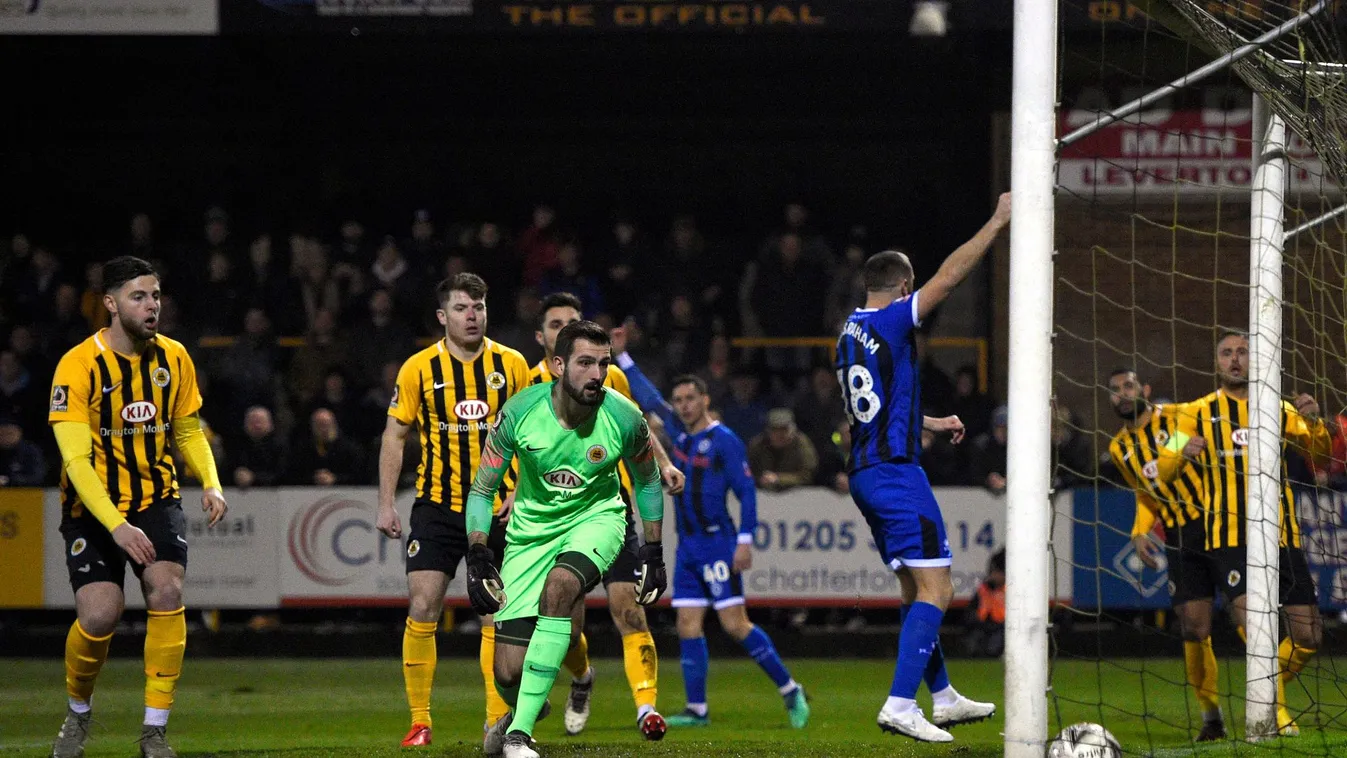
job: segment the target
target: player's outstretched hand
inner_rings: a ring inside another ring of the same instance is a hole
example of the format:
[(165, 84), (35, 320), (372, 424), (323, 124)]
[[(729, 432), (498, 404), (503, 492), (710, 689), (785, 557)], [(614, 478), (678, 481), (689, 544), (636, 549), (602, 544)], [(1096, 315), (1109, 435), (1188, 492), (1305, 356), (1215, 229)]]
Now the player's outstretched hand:
[(402, 533), (399, 516), (395, 508), (390, 505), (379, 507), (376, 518), (376, 528), (385, 536), (391, 539), (396, 539), (400, 538)]
[(506, 601), (502, 579), (493, 564), (494, 555), (490, 548), (481, 544), (475, 544), (470, 547), (466, 558), (467, 570), (467, 586), (470, 601), (473, 607), (479, 614), (486, 615), (499, 611)]
[(155, 550), (152, 543), (142, 530), (128, 523), (123, 523), (111, 532), (115, 543), (129, 555), (137, 563), (143, 566), (148, 566), (154, 562), (156, 558)]
[(636, 586), (637, 602), (644, 606), (655, 604), (664, 593), (667, 587), (667, 578), (662, 549), (662, 542), (647, 542), (639, 548), (640, 567)]
[(1009, 223), (1011, 216), (1012, 197), (1010, 192), (1005, 192), (1000, 195), (998, 199), (997, 206), (993, 215), (993, 220), (997, 222), (1000, 226), (1004, 226)]
[(211, 488), (204, 491), (201, 499), (203, 512), (209, 514), (208, 525), (213, 526), (223, 519), (227, 512), (228, 506), (223, 494), (219, 489)]
[(665, 489), (670, 495), (677, 496), (683, 492), (685, 485), (685, 475), (675, 466), (671, 464), (661, 469), (661, 476)]

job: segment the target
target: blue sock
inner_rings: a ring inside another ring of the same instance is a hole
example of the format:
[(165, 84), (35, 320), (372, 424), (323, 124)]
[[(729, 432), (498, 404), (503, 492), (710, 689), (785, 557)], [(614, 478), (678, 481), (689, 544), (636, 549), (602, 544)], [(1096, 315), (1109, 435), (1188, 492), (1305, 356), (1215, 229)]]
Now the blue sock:
[(908, 611), (901, 630), (899, 641), (899, 651), (890, 693), (891, 697), (914, 699), (938, 643), (938, 636), (943, 613), (938, 607), (924, 602), (915, 602)]
[(950, 686), (943, 653), (943, 646), (939, 643), (938, 637), (924, 673), (924, 679), (929, 692), (933, 694), (944, 690)]
[(687, 704), (703, 704), (707, 703), (706, 684), (709, 665), (709, 655), (707, 643), (704, 637), (695, 638), (680, 640), (681, 658), (681, 666), (685, 684), (686, 700)]
[(754, 625), (751, 632), (740, 643), (748, 653), (768, 675), (779, 689), (788, 685), (792, 682), (791, 676), (778, 654), (770, 638), (758, 627)]

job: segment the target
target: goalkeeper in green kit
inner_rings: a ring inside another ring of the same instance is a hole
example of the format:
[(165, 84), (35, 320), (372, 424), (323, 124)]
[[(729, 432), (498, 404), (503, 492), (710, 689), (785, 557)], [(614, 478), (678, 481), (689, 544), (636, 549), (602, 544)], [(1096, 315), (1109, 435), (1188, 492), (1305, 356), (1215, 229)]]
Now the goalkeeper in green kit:
[[(567, 325), (557, 336), (553, 362), (557, 381), (533, 386), (513, 396), (499, 412), (487, 440), (466, 506), (468, 538), (467, 579), (469, 598), (479, 614), (495, 613), (497, 645), (494, 666), (496, 687), (512, 711), (488, 730), (483, 752), (508, 758), (537, 758), (530, 736), (536, 721), (546, 713), (547, 697), (567, 651), (580, 630), (573, 624), (587, 592), (595, 586), (623, 546), (626, 526), (625, 504), (619, 493), (618, 463), (626, 459), (634, 479), (635, 503), (645, 530), (636, 590), (638, 602), (647, 606), (660, 598), (667, 584), (661, 541), (663, 495), (647, 423), (636, 404), (602, 387), (611, 359), (608, 333), (594, 322), (580, 321)], [(516, 454), (520, 460), (517, 494), (508, 525), (502, 572), (496, 573), (487, 541), (494, 495)]]

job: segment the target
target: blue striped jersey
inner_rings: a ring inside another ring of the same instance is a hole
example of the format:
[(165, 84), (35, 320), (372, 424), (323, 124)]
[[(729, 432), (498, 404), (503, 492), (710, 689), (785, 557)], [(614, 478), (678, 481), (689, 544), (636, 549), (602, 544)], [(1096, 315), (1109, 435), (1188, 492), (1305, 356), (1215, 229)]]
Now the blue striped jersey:
[(836, 369), (851, 426), (852, 448), (849, 468), (854, 471), (882, 462), (898, 459), (918, 462), (922, 419), (918, 362), (914, 330), (920, 326), (917, 293), (879, 309), (858, 308), (848, 317), (837, 344)]
[(654, 385), (624, 353), (619, 359), (619, 366), (626, 372), (634, 398), (643, 411), (658, 414), (675, 445), (670, 455), (686, 479), (684, 491), (674, 498), (677, 529), (680, 537), (730, 534), (736, 529), (728, 507), (727, 494), (732, 491), (740, 504), (739, 543), (750, 542), (756, 526), (756, 491), (744, 443), (732, 430), (716, 421), (696, 433), (689, 432)]

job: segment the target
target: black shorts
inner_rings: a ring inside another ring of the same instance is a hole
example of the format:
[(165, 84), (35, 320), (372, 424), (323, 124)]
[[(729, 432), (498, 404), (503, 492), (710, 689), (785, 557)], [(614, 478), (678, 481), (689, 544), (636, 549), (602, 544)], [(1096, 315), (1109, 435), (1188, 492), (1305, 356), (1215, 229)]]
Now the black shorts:
[[(1318, 605), (1317, 592), (1303, 550), (1299, 548), (1281, 547), (1280, 551), (1279, 606)], [(1221, 571), (1223, 590), (1230, 601), (1246, 594), (1247, 550), (1243, 547), (1233, 548), (1222, 548), (1211, 551)]]
[(605, 588), (614, 582), (636, 582), (638, 578), (640, 569), (640, 563), (638, 550), (639, 546), (635, 529), (635, 518), (631, 507), (629, 506), (626, 513), (626, 532), (622, 549), (618, 552), (609, 568), (602, 576), (602, 581)]
[[(454, 511), (443, 505), (429, 500), (418, 499), (414, 502), (410, 516), (407, 549), (406, 571), (434, 570), (446, 574), (450, 579), (454, 578), (458, 566), (468, 551), (466, 519), (464, 511)], [(501, 567), (506, 544), (505, 529), (493, 515), (487, 543), (494, 556), (494, 564), (497, 569)]]
[[(65, 544), (66, 563), (72, 588), (77, 591), (83, 586), (97, 582), (111, 582), (120, 587), (124, 587), (126, 566), (129, 562), (137, 580), (143, 575), (144, 567), (131, 560), (113, 539), (109, 531), (93, 516), (86, 512), (78, 517), (64, 516), (60, 528)], [(186, 569), (188, 548), (185, 536), (185, 521), (180, 499), (154, 501), (148, 508), (126, 514), (127, 522), (143, 531), (154, 546), (156, 560), (178, 563)]]
[(1168, 568), (1171, 604), (1176, 606), (1194, 600), (1214, 600), (1224, 581), (1224, 573), (1211, 554), (1205, 551), (1205, 526), (1199, 521), (1193, 521), (1180, 528), (1166, 530), (1166, 556)]

